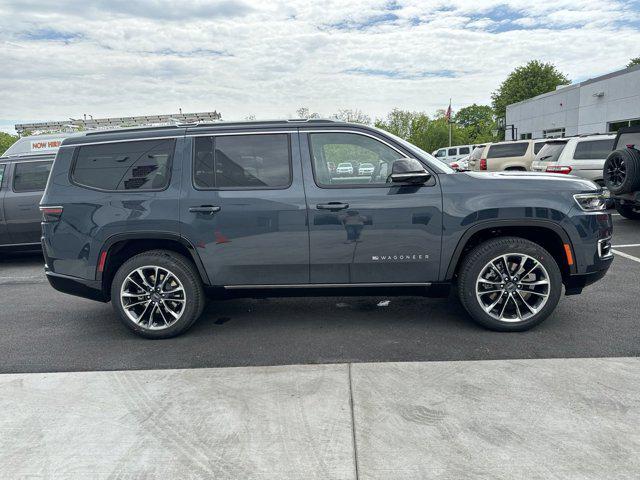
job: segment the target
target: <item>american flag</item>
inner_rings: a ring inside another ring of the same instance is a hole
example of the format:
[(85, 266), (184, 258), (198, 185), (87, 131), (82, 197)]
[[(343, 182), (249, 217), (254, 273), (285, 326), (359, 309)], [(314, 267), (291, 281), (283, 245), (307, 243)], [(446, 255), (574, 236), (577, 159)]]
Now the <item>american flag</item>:
[(451, 121), (452, 109), (451, 104), (451, 100), (449, 104), (449, 105), (445, 113), (445, 117), (449, 122)]

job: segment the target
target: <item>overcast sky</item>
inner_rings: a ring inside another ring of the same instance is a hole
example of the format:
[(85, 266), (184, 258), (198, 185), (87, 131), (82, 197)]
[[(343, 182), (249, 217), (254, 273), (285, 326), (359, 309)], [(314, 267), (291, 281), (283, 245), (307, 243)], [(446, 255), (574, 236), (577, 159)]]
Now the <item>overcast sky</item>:
[(218, 1), (112, 0), (90, 1), (0, 0), (0, 130), (12, 131), (13, 123), (77, 118), (86, 113), (98, 117), (187, 112), (217, 110), (227, 119), (292, 117), (301, 105), (326, 116), (342, 108), (358, 108), (373, 117), (382, 116), (394, 107), (431, 112), (446, 107), (451, 96), (454, 110), (472, 103), (489, 103), (491, 93), (512, 69), (534, 58), (552, 62), (575, 82), (623, 68), (631, 56), (640, 56), (640, 0), (509, 0), (394, 0)]

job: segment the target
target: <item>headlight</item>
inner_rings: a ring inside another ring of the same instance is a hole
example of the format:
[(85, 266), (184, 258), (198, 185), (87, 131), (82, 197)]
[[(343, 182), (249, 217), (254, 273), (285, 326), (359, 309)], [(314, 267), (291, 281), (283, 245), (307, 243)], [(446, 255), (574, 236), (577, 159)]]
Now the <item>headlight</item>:
[(606, 209), (606, 201), (605, 196), (601, 193), (590, 193), (586, 194), (576, 194), (573, 196), (576, 202), (583, 211), (601, 211)]

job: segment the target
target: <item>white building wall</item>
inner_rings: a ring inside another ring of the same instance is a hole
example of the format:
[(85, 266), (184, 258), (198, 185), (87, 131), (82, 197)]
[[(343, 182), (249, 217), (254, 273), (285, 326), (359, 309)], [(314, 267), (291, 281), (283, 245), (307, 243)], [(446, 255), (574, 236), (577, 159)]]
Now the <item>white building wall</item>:
[[(606, 133), (610, 123), (640, 118), (640, 65), (553, 91), (507, 107), (506, 125), (516, 125), (518, 136), (531, 133), (533, 138), (543, 138), (545, 130), (564, 128), (566, 136), (593, 133)], [(511, 132), (507, 131), (507, 137)]]

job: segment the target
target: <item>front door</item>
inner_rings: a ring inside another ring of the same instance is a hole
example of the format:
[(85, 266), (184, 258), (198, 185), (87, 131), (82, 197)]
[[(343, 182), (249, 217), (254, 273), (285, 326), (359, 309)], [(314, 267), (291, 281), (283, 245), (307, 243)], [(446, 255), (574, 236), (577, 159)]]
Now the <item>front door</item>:
[(183, 195), (180, 203), (182, 234), (197, 248), (212, 284), (227, 286), (302, 284), (309, 282), (309, 251), (307, 219), (297, 131), (275, 131), (270, 133), (214, 134), (189, 137), (192, 153), (191, 168), (184, 168)]
[(41, 237), (41, 215), (39, 211), (39, 205), (48, 179), (52, 164), (51, 160), (43, 161), (21, 161), (13, 163), (13, 168), (11, 184), (7, 189), (4, 199), (4, 212), (6, 225), (9, 232), (9, 236), (12, 244), (39, 244)]
[[(301, 135), (305, 184), (309, 216), (310, 244), (310, 283), (346, 284), (369, 283), (425, 283), (437, 280), (441, 246), (442, 204), (441, 189), (434, 175), (426, 184), (418, 186), (389, 184), (388, 180), (394, 160), (407, 156), (401, 150), (377, 135), (345, 131), (309, 131)], [(336, 172), (330, 166), (348, 162), (353, 165), (353, 173)]]

